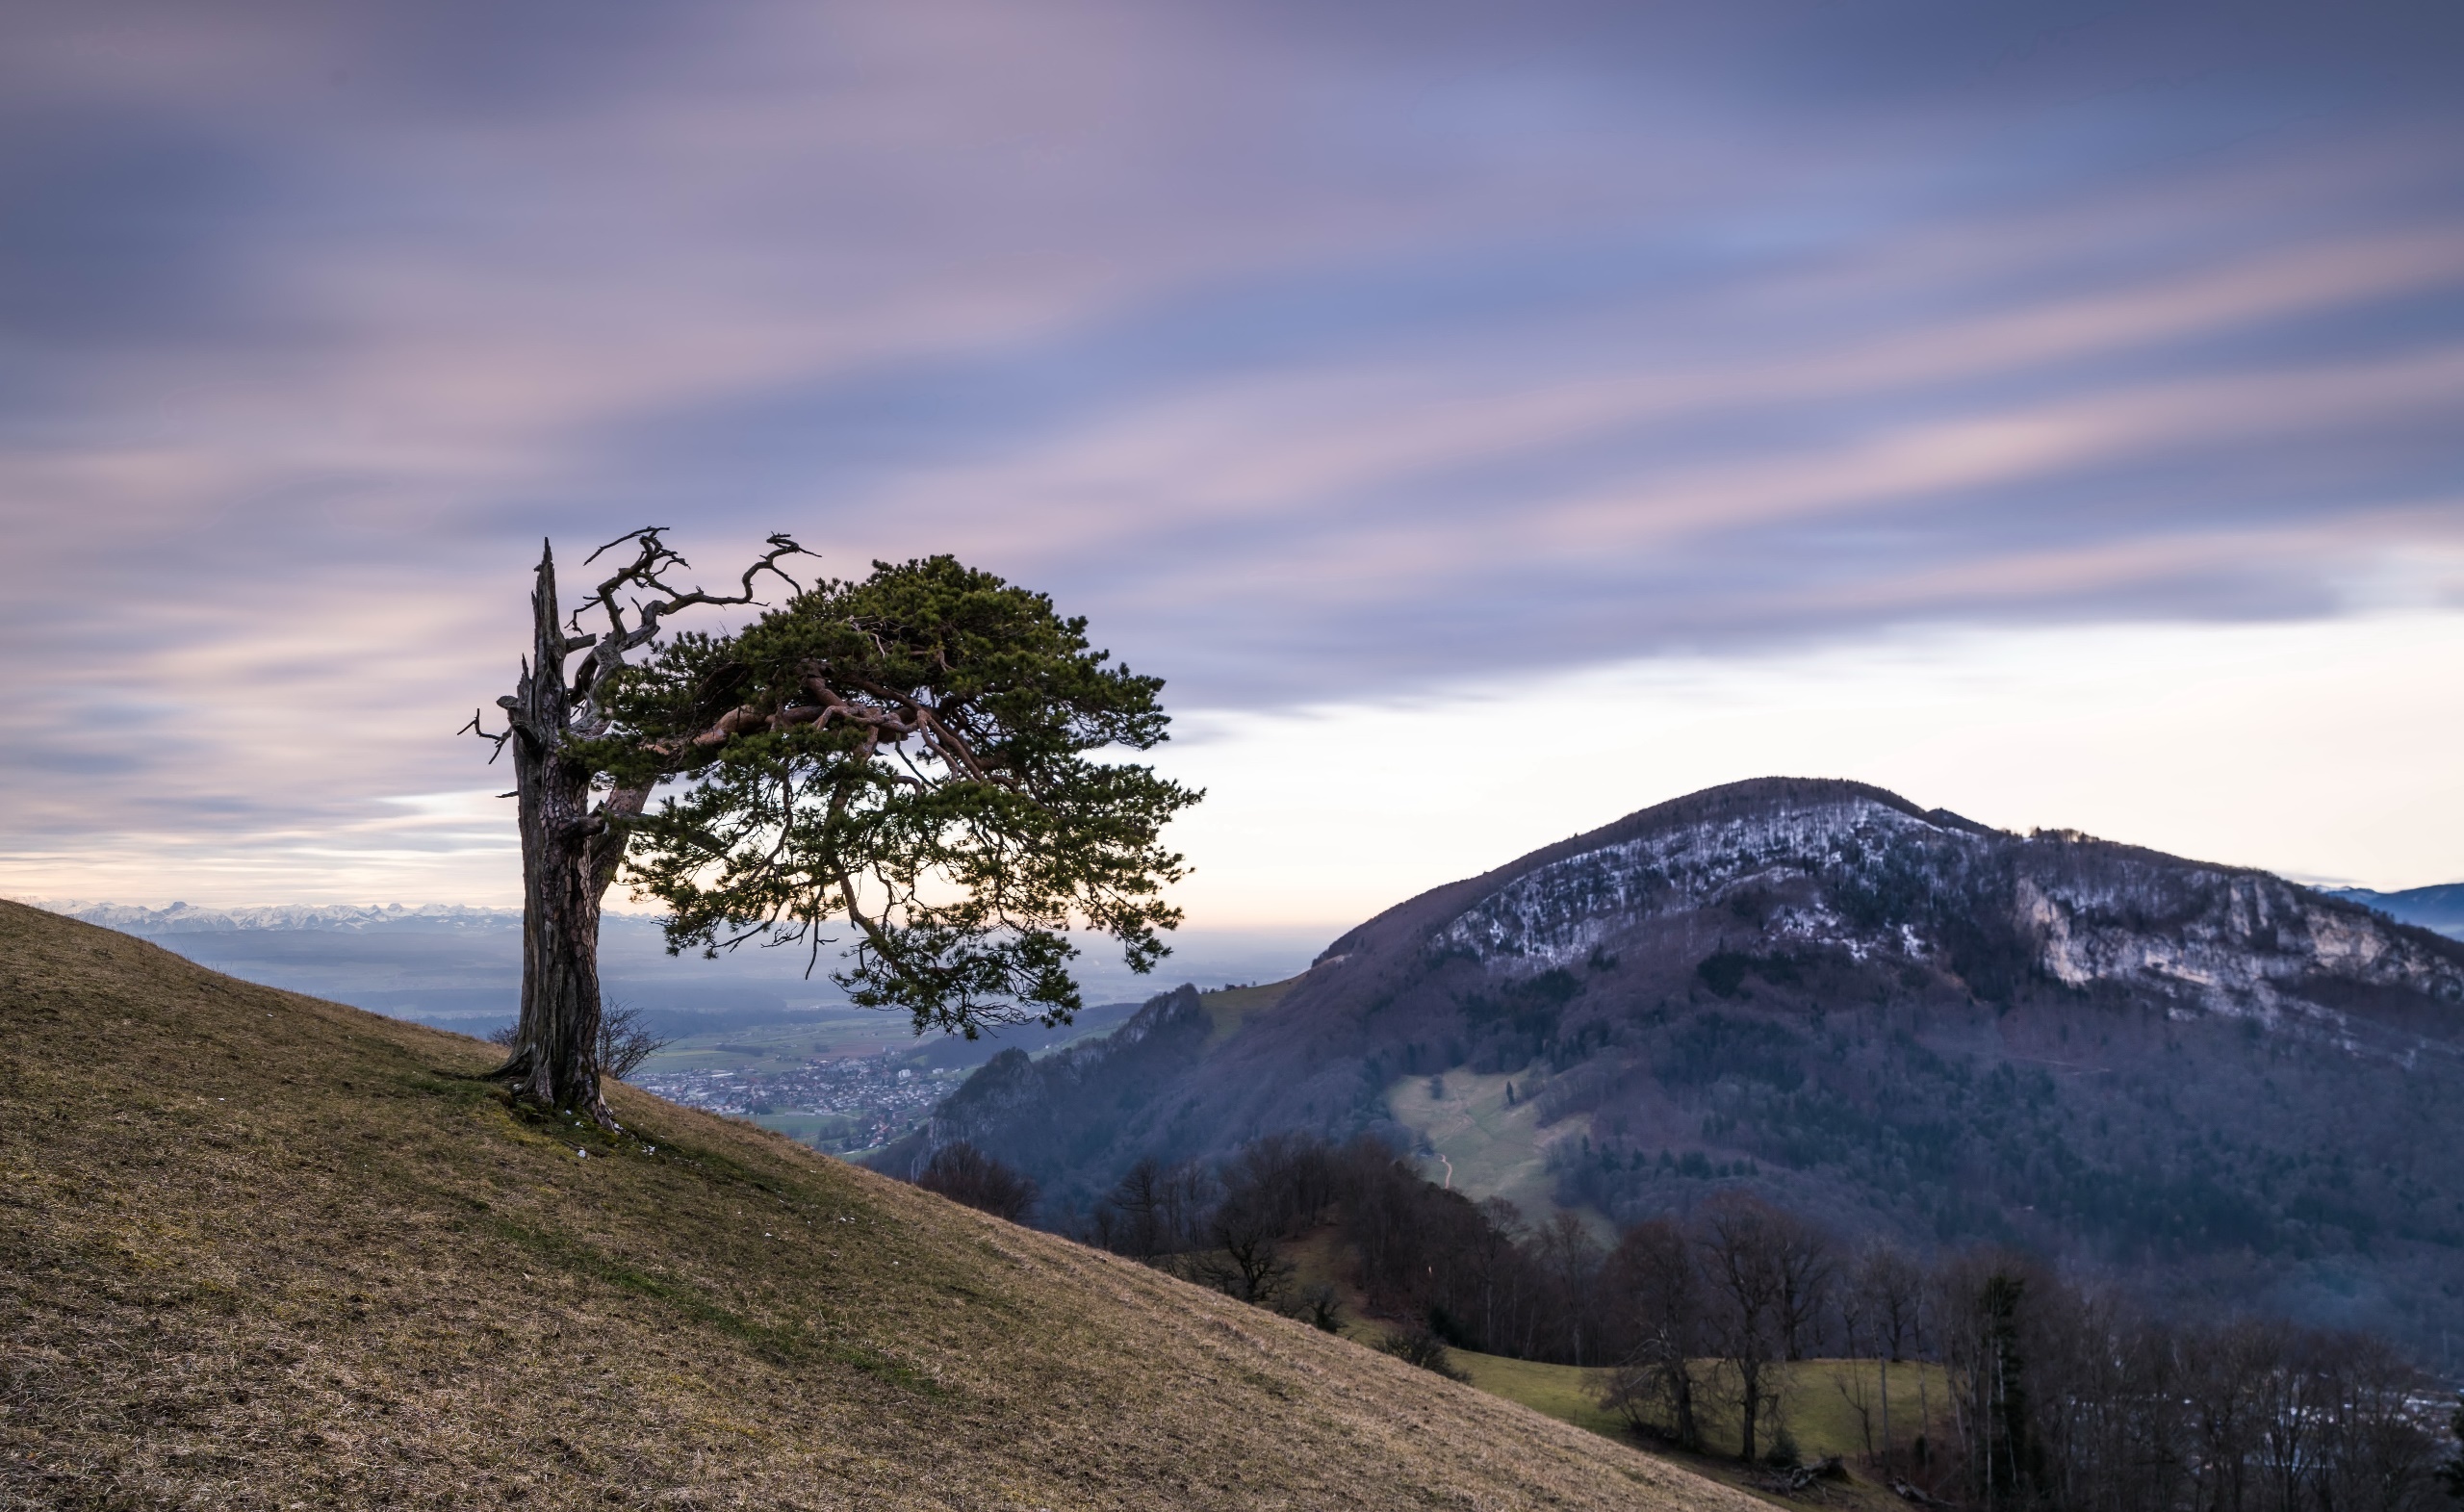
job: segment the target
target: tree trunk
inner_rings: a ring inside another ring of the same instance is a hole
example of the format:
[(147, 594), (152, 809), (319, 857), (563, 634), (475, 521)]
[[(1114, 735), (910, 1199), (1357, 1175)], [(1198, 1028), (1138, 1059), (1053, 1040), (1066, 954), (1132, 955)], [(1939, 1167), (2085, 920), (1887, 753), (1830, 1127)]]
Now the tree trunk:
[(1755, 1432), (1759, 1425), (1755, 1419), (1759, 1419), (1761, 1402), (1761, 1382), (1758, 1371), (1747, 1371), (1744, 1381), (1744, 1403), (1738, 1408), (1742, 1420), (1742, 1431), (1737, 1432), (1737, 1459), (1744, 1460), (1755, 1458)]
[(603, 1011), (597, 964), (602, 900), (615, 877), (625, 843), (624, 822), (639, 812), (647, 791), (619, 791), (596, 813), (591, 808), (594, 768), (567, 755), (573, 699), (562, 669), (572, 647), (560, 628), (552, 555), (544, 546), (533, 593), (534, 649), (515, 696), (500, 701), (510, 718), (524, 871), (523, 972), (520, 1023), (512, 1054), (496, 1074), (512, 1082), (516, 1094), (544, 1106), (584, 1114), (604, 1128), (615, 1126), (599, 1089), (597, 1055)]
[(1891, 1463), (1890, 1415), (1888, 1382), (1889, 1358), (1886, 1353), (1879, 1363), (1883, 1436), (1882, 1462), (1886, 1475)]
[(603, 1124), (609, 1121), (597, 1083), (595, 1055), (602, 1007), (596, 961), (601, 892), (591, 884), (588, 774), (557, 756), (518, 738), (516, 756), (525, 879), (522, 1015), (515, 1059), (516, 1091), (546, 1106), (585, 1113)]
[(1701, 1448), (1701, 1437), (1696, 1419), (1690, 1359), (1681, 1347), (1674, 1351), (1674, 1387), (1676, 1428), (1679, 1444), (1689, 1451)]
[(1739, 1360), (1738, 1365), (1742, 1386), (1741, 1397), (1741, 1413), (1740, 1458), (1750, 1462), (1756, 1457), (1760, 1400), (1759, 1383), (1760, 1370), (1758, 1363)]

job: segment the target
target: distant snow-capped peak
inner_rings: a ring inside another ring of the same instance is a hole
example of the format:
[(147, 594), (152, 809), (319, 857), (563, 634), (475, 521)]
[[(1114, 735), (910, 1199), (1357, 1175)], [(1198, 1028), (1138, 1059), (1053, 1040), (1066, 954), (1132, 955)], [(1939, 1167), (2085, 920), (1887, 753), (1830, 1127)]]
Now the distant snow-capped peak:
[(89, 923), (141, 935), (254, 931), (363, 931), (392, 927), (493, 930), (519, 925), (522, 910), (452, 904), (320, 905), (279, 905), (213, 909), (177, 902), (161, 909), (104, 901), (28, 899), (27, 904)]

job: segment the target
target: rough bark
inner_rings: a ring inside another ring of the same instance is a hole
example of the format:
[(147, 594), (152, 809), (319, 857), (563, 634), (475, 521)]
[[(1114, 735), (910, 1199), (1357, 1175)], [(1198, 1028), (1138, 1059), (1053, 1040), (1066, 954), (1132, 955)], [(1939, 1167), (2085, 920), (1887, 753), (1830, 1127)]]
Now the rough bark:
[[(645, 527), (609, 543), (585, 561), (629, 546), (636, 554), (593, 590), (572, 621), (561, 621), (552, 548), (544, 541), (532, 593), (533, 645), (514, 693), (497, 701), (508, 719), (504, 732), (486, 731), (475, 714), (469, 730), (513, 751), (525, 882), (522, 1012), (510, 1056), (493, 1076), (511, 1082), (517, 1094), (550, 1107), (585, 1113), (605, 1128), (615, 1125), (600, 1092), (597, 1058), (602, 1013), (597, 960), (602, 902), (622, 867), (629, 828), (647, 803), (651, 784), (617, 786), (593, 807), (603, 769), (577, 753), (610, 730), (610, 718), (598, 701), (605, 679), (625, 667), (626, 654), (654, 640), (666, 616), (693, 606), (753, 604), (755, 578), (766, 572), (798, 588), (777, 563), (802, 551), (788, 536), (773, 534), (767, 551), (742, 576), (742, 592), (728, 596), (676, 588), (662, 575), (688, 564), (663, 542), (662, 527)], [(591, 634), (580, 631), (579, 611), (603, 616), (606, 628)], [(581, 652), (589, 653), (568, 682), (567, 660)]]
[(523, 971), (520, 1020), (513, 1051), (497, 1075), (511, 1082), (517, 1094), (546, 1106), (584, 1113), (604, 1127), (615, 1126), (600, 1091), (596, 1054), (602, 1012), (597, 958), (602, 902), (622, 859), (625, 820), (638, 813), (647, 793), (620, 790), (597, 812), (591, 807), (596, 769), (567, 754), (574, 709), (562, 668), (576, 643), (560, 627), (552, 552), (544, 546), (533, 591), (534, 647), (514, 696), (499, 701), (508, 712), (524, 867)]

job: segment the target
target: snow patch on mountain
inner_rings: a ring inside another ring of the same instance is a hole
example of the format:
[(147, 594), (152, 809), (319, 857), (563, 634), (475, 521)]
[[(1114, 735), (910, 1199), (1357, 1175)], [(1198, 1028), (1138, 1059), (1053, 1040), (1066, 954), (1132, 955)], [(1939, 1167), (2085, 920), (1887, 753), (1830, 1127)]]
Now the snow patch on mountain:
[[(1556, 860), (1515, 880), (1476, 904), (1437, 933), (1436, 948), (1530, 970), (1578, 961), (1613, 935), (1648, 918), (1697, 909), (1746, 884), (1777, 884), (1809, 874), (1856, 870), (1911, 839), (1976, 845), (1983, 840), (1861, 796), (1687, 825)], [(1859, 930), (1823, 897), (1783, 907), (1768, 928), (1796, 944), (1840, 946), (1861, 961), (1878, 950), (1921, 957), (1927, 945), (1912, 926)]]
[(2019, 836), (1850, 792), (1678, 824), (1547, 862), (1499, 886), (1434, 931), (1431, 953), (1473, 959), (1500, 975), (1521, 977), (1583, 961), (1646, 922), (1723, 906), (1718, 927), (1747, 926), (1760, 954), (1836, 950), (1861, 962), (1881, 954), (1962, 972), (1997, 949), (2031, 977), (2079, 989), (2109, 983), (2156, 992), (2179, 1013), (2213, 1013), (2280, 1024), (2296, 1019), (2339, 1043), (2348, 1038), (2338, 990), (2390, 989), (2420, 993), (2438, 1003), (2464, 1003), (2464, 977), (2450, 950), (2387, 917), (2265, 873), (2203, 865), (2061, 831)]

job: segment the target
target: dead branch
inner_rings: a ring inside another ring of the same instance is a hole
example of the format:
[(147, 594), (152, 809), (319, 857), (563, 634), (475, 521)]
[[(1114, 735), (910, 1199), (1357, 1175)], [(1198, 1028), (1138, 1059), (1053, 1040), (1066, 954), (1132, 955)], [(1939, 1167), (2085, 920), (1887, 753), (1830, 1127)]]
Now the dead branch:
[[(664, 574), (673, 569), (689, 567), (689, 561), (663, 542), (665, 527), (644, 527), (595, 550), (584, 565), (628, 541), (639, 542), (636, 557), (601, 583), (571, 621), (578, 631), (581, 614), (594, 604), (608, 616), (611, 636), (625, 641), (629, 650), (655, 636), (658, 620), (688, 606), (755, 604), (754, 582), (765, 571), (783, 579), (793, 591), (802, 592), (801, 585), (777, 565), (782, 558), (794, 554), (810, 554), (784, 533), (772, 533), (767, 539), (770, 549), (743, 572), (737, 595), (714, 595), (697, 587), (683, 590), (667, 581)], [(648, 602), (632, 601), (636, 623), (628, 628), (616, 597), (627, 589), (654, 592), (658, 597)], [(572, 649), (579, 649), (587, 640), (577, 642)]]
[[(668, 573), (689, 567), (689, 561), (663, 541), (664, 527), (643, 527), (604, 544), (585, 559), (585, 565), (630, 542), (636, 547), (633, 559), (615, 570), (574, 611), (567, 623), (575, 633), (562, 641), (565, 653), (587, 649), (592, 653), (575, 673), (571, 694), (580, 705), (574, 724), (578, 732), (597, 734), (603, 720), (593, 693), (599, 682), (623, 665), (626, 654), (655, 638), (665, 618), (691, 606), (757, 605), (754, 583), (764, 572), (778, 577), (798, 593), (802, 585), (778, 565), (784, 556), (810, 553), (783, 532), (767, 537), (769, 549), (742, 573), (737, 595), (713, 594), (699, 587), (683, 588), (668, 580)], [(605, 617), (605, 632), (581, 632), (581, 617), (595, 610)]]
[(1760, 1489), (1784, 1496), (1800, 1497), (1815, 1490), (1817, 1481), (1846, 1482), (1851, 1479), (1841, 1457), (1833, 1455), (1813, 1463), (1798, 1465), (1757, 1482)]
[(481, 712), (475, 708), (474, 719), (456, 730), (456, 734), (470, 733), (492, 743), (492, 753), (488, 762), (492, 765), (515, 732), (511, 725), (500, 732), (489, 732), (483, 729)]

